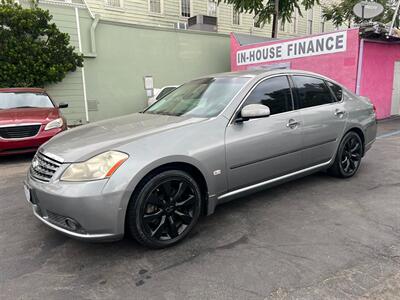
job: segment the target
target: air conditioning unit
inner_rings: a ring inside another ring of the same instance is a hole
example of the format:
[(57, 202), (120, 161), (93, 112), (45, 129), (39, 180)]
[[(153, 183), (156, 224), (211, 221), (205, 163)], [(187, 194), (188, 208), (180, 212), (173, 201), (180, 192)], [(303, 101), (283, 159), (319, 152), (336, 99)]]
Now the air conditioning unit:
[(188, 20), (188, 28), (194, 30), (208, 31), (213, 32), (217, 32), (217, 17), (202, 15), (195, 15), (197, 16), (190, 17)]
[(185, 22), (178, 22), (174, 24), (174, 28), (176, 29), (187, 30), (188, 28), (187, 23)]

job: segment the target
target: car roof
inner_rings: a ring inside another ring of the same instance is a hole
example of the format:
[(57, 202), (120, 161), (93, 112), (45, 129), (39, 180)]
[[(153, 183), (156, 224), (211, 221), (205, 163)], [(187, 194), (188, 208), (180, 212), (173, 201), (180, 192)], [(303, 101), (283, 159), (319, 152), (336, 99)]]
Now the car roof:
[(0, 93), (45, 93), (45, 90), (42, 88), (24, 88), (19, 87), (17, 88), (0, 88)]
[(326, 77), (320, 74), (302, 70), (286, 69), (274, 69), (270, 70), (262, 69), (256, 69), (254, 70), (250, 70), (231, 72), (222, 73), (209, 75), (207, 76), (203, 76), (203, 78), (212, 77), (218, 78), (229, 77), (244, 77), (253, 78), (261, 75), (266, 76), (277, 74), (299, 74), (310, 75), (319, 77), (326, 78)]

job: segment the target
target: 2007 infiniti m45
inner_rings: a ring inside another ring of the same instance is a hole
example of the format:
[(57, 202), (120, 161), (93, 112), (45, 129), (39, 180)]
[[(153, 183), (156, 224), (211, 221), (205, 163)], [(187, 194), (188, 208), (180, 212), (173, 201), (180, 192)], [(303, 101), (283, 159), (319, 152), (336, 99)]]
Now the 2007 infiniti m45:
[(325, 169), (337, 177), (349, 178), (358, 171), (362, 158), (376, 138), (376, 118), (373, 105), (366, 98), (357, 96), (339, 84), (323, 76), (307, 72), (282, 70), (268, 71), (264, 70), (206, 76), (184, 84), (142, 112), (128, 115), (79, 127), (60, 134), (42, 146), (35, 155), (25, 182), (25, 192), (36, 216), (47, 225), (73, 237), (91, 240), (111, 240), (121, 238), (126, 231), (141, 243), (151, 248), (162, 248), (179, 242), (193, 229), (201, 214), (212, 214), (216, 206), (235, 197)]

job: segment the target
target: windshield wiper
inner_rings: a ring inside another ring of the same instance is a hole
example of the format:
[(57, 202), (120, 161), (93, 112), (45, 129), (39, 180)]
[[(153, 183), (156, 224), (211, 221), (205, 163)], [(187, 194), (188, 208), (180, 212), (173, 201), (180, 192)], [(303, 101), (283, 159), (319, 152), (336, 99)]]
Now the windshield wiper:
[(19, 106), (17, 107), (13, 107), (18, 109), (19, 108), (36, 108), (33, 106)]

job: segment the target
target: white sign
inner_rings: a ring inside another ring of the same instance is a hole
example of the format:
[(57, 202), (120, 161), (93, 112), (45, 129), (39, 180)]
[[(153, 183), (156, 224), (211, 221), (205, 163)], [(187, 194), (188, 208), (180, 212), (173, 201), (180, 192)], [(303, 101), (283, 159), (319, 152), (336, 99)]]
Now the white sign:
[(288, 59), (306, 57), (324, 54), (328, 54), (346, 51), (347, 31), (341, 31), (343, 32), (338, 32), (290, 41), (243, 50), (237, 52), (236, 57), (237, 65), (243, 65), (283, 60)]

